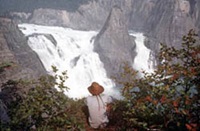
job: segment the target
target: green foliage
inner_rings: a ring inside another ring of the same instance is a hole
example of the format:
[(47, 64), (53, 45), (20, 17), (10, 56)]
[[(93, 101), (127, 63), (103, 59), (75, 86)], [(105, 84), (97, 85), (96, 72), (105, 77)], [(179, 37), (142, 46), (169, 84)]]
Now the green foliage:
[(11, 130), (34, 130), (43, 131), (58, 130), (56, 131), (63, 130), (76, 130), (83, 129), (83, 119), (80, 119), (83, 115), (80, 110), (84, 103), (80, 100), (76, 101), (67, 97), (64, 93), (69, 88), (64, 85), (64, 83), (67, 78), (67, 72), (63, 72), (58, 76), (56, 67), (53, 67), (53, 71), (55, 72), (55, 76), (43, 76), (37, 81), (19, 81), (18, 86), (24, 90), (20, 91), (23, 92), (20, 96), (21, 97), (20, 101), (14, 101), (12, 104), (16, 106), (9, 108), (10, 110), (9, 115), (10, 113), (11, 121), (9, 128)]
[(200, 86), (198, 81), (200, 80), (200, 46), (196, 44), (197, 40), (197, 36), (192, 29), (187, 35), (188, 36), (183, 36), (183, 41), (181, 49), (176, 49), (173, 47), (168, 47), (162, 44), (160, 51), (159, 58), (159, 63), (154, 73), (150, 74), (144, 72), (144, 77), (139, 77), (137, 72), (127, 65), (124, 66), (124, 71), (121, 78), (116, 80), (118, 83), (123, 85), (123, 89), (122, 92), (125, 98), (126, 106), (127, 110), (123, 111), (124, 120), (127, 128), (131, 128), (136, 127), (141, 130), (144, 130), (152, 128), (171, 128), (169, 123), (173, 122), (175, 126), (174, 129), (181, 130), (185, 130), (190, 128), (200, 122), (200, 114), (198, 113), (198, 109), (200, 105), (199, 100), (199, 90)]
[(12, 62), (4, 62), (0, 64), (0, 72), (1, 74), (4, 70), (5, 71), (6, 68), (9, 68), (14, 65), (13, 64)]

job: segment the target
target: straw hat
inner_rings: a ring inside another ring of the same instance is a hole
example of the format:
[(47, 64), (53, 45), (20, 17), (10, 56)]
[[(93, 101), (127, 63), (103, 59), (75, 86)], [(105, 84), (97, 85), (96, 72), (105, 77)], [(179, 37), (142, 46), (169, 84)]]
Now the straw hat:
[(93, 95), (97, 95), (101, 94), (104, 90), (104, 88), (96, 82), (94, 82), (91, 84), (92, 85), (88, 87), (89, 92)]

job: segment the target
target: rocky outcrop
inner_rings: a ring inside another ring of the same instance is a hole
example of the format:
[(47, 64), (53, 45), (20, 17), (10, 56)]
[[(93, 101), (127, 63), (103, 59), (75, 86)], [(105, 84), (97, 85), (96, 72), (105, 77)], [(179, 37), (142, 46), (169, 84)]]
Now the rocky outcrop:
[(150, 14), (145, 25), (145, 27), (147, 30), (146, 34), (148, 34), (149, 38), (152, 38), (157, 40), (156, 44), (159, 45), (157, 42), (161, 42), (169, 45), (177, 47), (180, 46), (181, 40), (182, 40), (182, 36), (186, 34), (190, 29), (195, 29), (194, 21), (189, 13), (190, 9), (190, 5), (188, 1), (178, 0), (167, 0), (169, 1), (163, 0), (160, 0), (156, 1), (155, 5)]
[(34, 10), (34, 11), (28, 21), (30, 23), (39, 24), (39, 25), (58, 26), (69, 27), (75, 29), (83, 30), (100, 29), (105, 21), (106, 20), (101, 18), (106, 18), (108, 14), (108, 10), (106, 10), (99, 5), (96, 1), (91, 1), (87, 4), (81, 5), (77, 10), (73, 12), (69, 12), (65, 10), (45, 9), (42, 8)]
[(2, 72), (0, 74), (0, 85), (10, 79), (14, 80), (22, 78), (35, 78), (43, 74), (47, 74), (43, 66), (35, 52), (34, 53), (28, 45), (25, 37), (15, 24), (9, 19), (5, 18), (0, 18), (0, 64), (10, 63), (11, 67), (12, 68), (7, 68)]
[(158, 45), (158, 43), (162, 42), (171, 45), (175, 46), (180, 42), (182, 35), (187, 33), (189, 29), (194, 28), (198, 31), (200, 27), (199, 20), (200, 19), (199, 14), (199, 1), (195, 0), (138, 0), (108, 0), (88, 0), (87, 2), (83, 2), (83, 4), (79, 4), (78, 8), (76, 10), (70, 11), (67, 9), (59, 10), (56, 8), (45, 8), (35, 9), (31, 16), (27, 14), (27, 15), (22, 14), (23, 18), (28, 15), (27, 22), (43, 25), (60, 26), (69, 27), (74, 29), (83, 30), (97, 30), (101, 29), (104, 24), (109, 13), (112, 7), (117, 5), (122, 9), (126, 19), (128, 23), (129, 29), (142, 32), (145, 32), (146, 36), (150, 38), (151, 44), (146, 44), (152, 49)]
[[(81, 5), (74, 11), (67, 11), (67, 9), (63, 10), (60, 10), (52, 8), (43, 8), (35, 9), (32, 14), (28, 19), (28, 22), (31, 23), (42, 25), (54, 26), (58, 26), (69, 27), (74, 29), (83, 30), (96, 30), (101, 28), (106, 19), (105, 19), (108, 15), (110, 10), (111, 2), (101, 2), (93, 0), (88, 1), (88, 2)], [(23, 21), (22, 18), (21, 21)], [(103, 0), (99, 0), (101, 1)]]
[(133, 62), (135, 54), (134, 51), (135, 46), (134, 39), (130, 36), (128, 32), (127, 23), (123, 13), (122, 9), (116, 6), (111, 10), (111, 11), (103, 27), (99, 33), (96, 37), (94, 43), (94, 49), (99, 55), (101, 60), (104, 64), (104, 68), (105, 68), (109, 77), (114, 75), (116, 72), (120, 72), (121, 66), (123, 62), (127, 62), (131, 65)]
[(18, 12), (11, 12), (8, 14), (11, 19), (12, 17), (13, 22), (14, 20), (16, 24), (27, 23), (28, 23), (30, 16), (31, 18), (32, 13)]
[(144, 32), (145, 30), (145, 28), (144, 28), (146, 24), (147, 19), (149, 18), (150, 14), (155, 6), (155, 1), (158, 1), (156, 0), (132, 0), (132, 9), (131, 13), (130, 20), (129, 28), (136, 31)]
[(195, 0), (142, 0), (138, 1), (134, 0), (133, 8), (133, 12), (130, 26), (135, 30), (138, 30), (144, 32), (145, 36), (148, 38), (145, 44), (146, 46), (152, 50), (152, 54), (155, 59), (160, 49), (160, 43), (166, 44), (169, 46), (174, 46), (175, 48), (179, 48), (182, 42), (182, 36), (187, 34), (190, 29), (194, 29), (199, 32), (199, 9), (198, 2)]
[(57, 26), (65, 26), (63, 27), (69, 26), (70, 21), (69, 17), (69, 13), (67, 11), (61, 10), (48, 9), (44, 9), (40, 8), (40, 9), (35, 10), (32, 15), (29, 21), (29, 23), (39, 24), (40, 25)]
[[(117, 5), (118, 6), (122, 9), (124, 13), (127, 18), (130, 18), (130, 16), (132, 8), (132, 0), (108, 0), (110, 1), (101, 0), (95, 1), (97, 0), (88, 0), (88, 2), (86, 2), (78, 7), (75, 11), (69, 11), (66, 9), (60, 10), (53, 8), (43, 8), (35, 9), (30, 17), (28, 14), (26, 16), (29, 16), (26, 21), (23, 16), (25, 16), (24, 14), (21, 14), (21, 19), (19, 13), (14, 13), (15, 15), (16, 21), (22, 21), (41, 25), (56, 26), (70, 27), (71, 28), (81, 30), (97, 30), (101, 29), (106, 20), (107, 17), (112, 7)], [(16, 19), (19, 18), (19, 20)], [(129, 22), (128, 19), (127, 22)], [(13, 12), (12, 15), (13, 17)]]
[[(12, 16), (16, 18), (16, 20), (21, 17), (22, 21), (26, 21), (27, 18), (29, 22), (39, 24), (45, 25), (64, 26), (76, 29), (88, 29), (86, 30), (98, 29), (99, 30), (103, 25), (112, 7), (116, 5), (120, 7), (125, 13), (126, 19), (130, 22), (129, 29), (132, 29), (142, 31), (147, 29), (148, 26), (148, 31), (154, 30), (154, 28), (161, 28), (161, 21), (167, 20), (172, 22), (170, 18), (172, 14), (170, 13), (174, 12), (174, 15), (180, 14), (180, 12), (187, 14), (187, 11), (189, 11), (189, 17), (185, 17), (186, 19), (192, 16), (198, 28), (199, 12), (199, 0), (168, 0), (170, 1), (162, 0), (102, 0), (82, 0), (77, 2), (71, 1), (60, 0), (56, 2), (52, 1), (53, 2), (47, 2), (47, 0), (41, 1), (33, 1), (31, 0), (20, 3), (13, 0), (9, 0), (10, 2), (3, 0), (6, 6), (2, 6), (2, 12), (13, 11)], [(11, 3), (15, 3), (16, 7), (11, 7)], [(30, 11), (29, 12), (24, 7), (28, 8)], [(28, 14), (24, 14), (25, 11)], [(22, 13), (17, 13), (17, 11)], [(29, 14), (32, 13), (32, 16)], [(158, 27), (156, 26), (158, 23)]]
[(195, 22), (195, 26), (197, 27), (199, 36), (200, 36), (200, 21), (199, 23), (200, 19), (200, 7), (199, 9), (200, 5), (200, 1), (196, 0), (189, 0), (191, 8), (190, 9), (190, 14), (194, 20)]

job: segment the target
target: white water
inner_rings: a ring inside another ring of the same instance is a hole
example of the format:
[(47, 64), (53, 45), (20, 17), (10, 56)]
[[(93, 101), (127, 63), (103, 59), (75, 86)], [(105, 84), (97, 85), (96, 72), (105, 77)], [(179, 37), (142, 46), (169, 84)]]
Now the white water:
[(136, 41), (136, 50), (137, 54), (134, 60), (133, 67), (135, 69), (139, 71), (146, 71), (148, 73), (153, 73), (153, 68), (152, 61), (150, 61), (151, 57), (150, 59), (150, 51), (144, 44), (145, 37), (144, 36), (142, 33), (131, 33), (129, 34), (136, 37), (135, 43)]
[[(98, 32), (94, 31), (80, 31), (74, 30), (67, 28), (58, 27), (42, 26), (30, 24), (20, 24), (19, 26), (21, 30), (28, 38), (28, 43), (31, 48), (37, 53), (44, 66), (49, 73), (52, 73), (52, 65), (56, 66), (61, 72), (67, 69), (67, 74), (68, 78), (65, 84), (71, 89), (65, 94), (72, 98), (80, 98), (90, 95), (87, 89), (93, 81), (95, 81), (102, 85), (105, 89), (105, 93), (109, 94), (116, 98), (120, 98), (120, 91), (116, 89), (115, 84), (112, 80), (107, 77), (105, 70), (103, 67), (103, 63), (101, 62), (97, 53), (93, 52), (93, 43), (92, 38), (97, 35)], [(136, 58), (134, 66), (137, 69), (141, 69), (137, 67), (141, 67), (145, 70), (149, 70), (147, 66), (147, 60), (149, 55), (149, 51), (145, 49), (143, 44), (144, 38), (141, 33), (138, 34), (136, 33), (130, 35), (136, 36), (137, 50), (138, 54)], [(45, 37), (44, 34), (51, 34), (54, 38), (58, 44), (53, 44), (50, 40)], [(144, 49), (142, 52), (146, 52), (145, 56), (140, 53), (141, 49)], [(40, 34), (34, 36), (31, 34)], [(139, 65), (142, 64), (142, 66)]]

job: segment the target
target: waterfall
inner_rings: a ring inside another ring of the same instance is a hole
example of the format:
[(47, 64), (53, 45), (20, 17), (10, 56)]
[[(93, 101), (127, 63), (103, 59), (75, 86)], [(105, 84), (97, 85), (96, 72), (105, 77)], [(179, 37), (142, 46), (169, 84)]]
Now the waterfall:
[[(90, 95), (87, 89), (93, 81), (95, 81), (102, 85), (105, 89), (105, 93), (113, 96), (117, 98), (121, 97), (119, 90), (115, 89), (115, 85), (113, 81), (106, 76), (106, 72), (104, 68), (103, 69), (103, 64), (100, 60), (99, 55), (95, 52), (93, 52), (93, 43), (92, 38), (97, 35), (98, 32), (94, 31), (81, 31), (73, 30), (68, 28), (56, 27), (42, 26), (31, 24), (22, 24), (18, 25), (20, 29), (28, 38), (28, 43), (31, 48), (37, 53), (39, 57), (47, 71), (51, 74), (52, 72), (51, 66), (53, 65), (57, 67), (61, 72), (67, 70), (67, 74), (68, 78), (66, 81), (65, 85), (71, 89), (65, 94), (72, 98), (80, 98)], [(48, 34), (52, 35), (56, 42), (57, 43), (53, 43), (46, 35), (50, 35)]]
[[(152, 58), (151, 54), (151, 50), (150, 50), (144, 45), (145, 37), (143, 34), (144, 33), (135, 33), (131, 31), (130, 30), (130, 35), (134, 36), (137, 38), (135, 39), (136, 45), (136, 52), (137, 54), (134, 60), (133, 67), (135, 69), (139, 71), (139, 72), (144, 71), (148, 73), (153, 73), (154, 70), (153, 65), (153, 60), (151, 60)], [(142, 73), (141, 75), (143, 76)]]
[[(111, 95), (116, 98), (121, 98), (120, 91), (115, 87), (115, 83), (109, 78), (106, 76), (106, 72), (103, 66), (103, 64), (100, 60), (99, 55), (93, 51), (93, 38), (97, 35), (98, 31), (83, 31), (73, 30), (69, 28), (34, 25), (35, 24), (22, 24), (18, 25), (20, 29), (28, 38), (28, 45), (36, 52), (44, 66), (47, 71), (51, 74), (53, 73), (51, 66), (56, 66), (60, 72), (67, 70), (67, 74), (68, 78), (65, 83), (68, 88), (69, 86), (69, 90), (64, 93), (71, 98), (81, 98), (85, 97), (89, 95), (89, 93), (87, 89), (93, 81), (95, 81), (102, 85), (105, 89), (105, 93)], [(146, 64), (147, 58), (140, 56), (140, 52), (142, 48), (144, 48), (145, 57), (149, 55), (149, 51), (145, 49), (144, 44), (143, 46), (144, 40), (144, 36), (140, 33), (132, 33), (130, 34), (136, 36), (136, 43), (139, 43), (135, 46), (139, 47), (142, 46), (141, 49), (137, 48), (138, 55), (137, 56), (135, 62), (136, 63), (132, 65), (138, 69), (140, 69), (137, 67), (141, 67), (146, 70)], [(142, 64), (142, 66), (139, 65)]]

